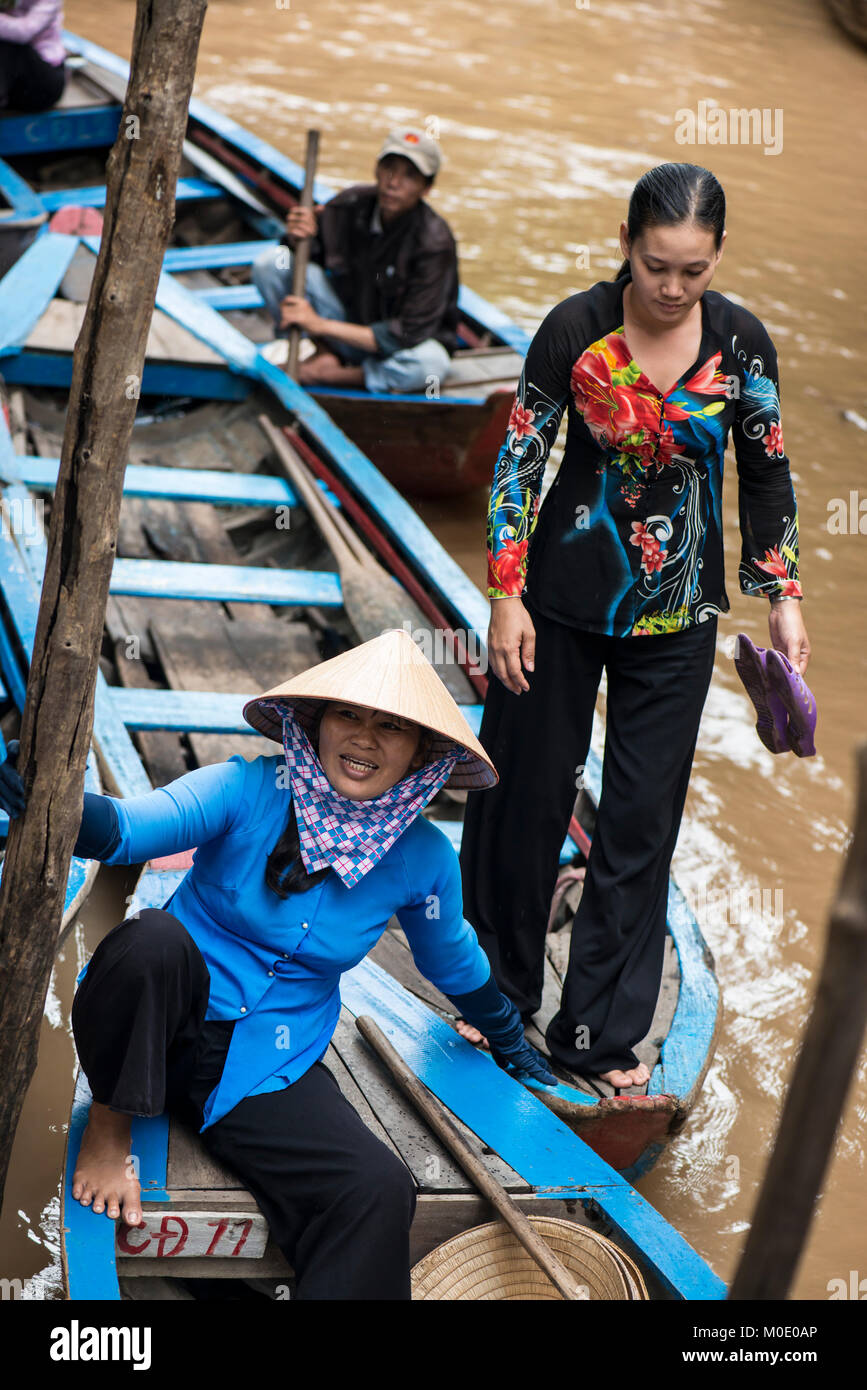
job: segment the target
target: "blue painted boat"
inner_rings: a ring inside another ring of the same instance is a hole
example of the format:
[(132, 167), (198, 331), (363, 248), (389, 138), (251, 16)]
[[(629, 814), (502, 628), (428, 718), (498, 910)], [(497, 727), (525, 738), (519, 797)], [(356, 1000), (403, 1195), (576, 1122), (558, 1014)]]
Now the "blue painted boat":
[[(505, 433), (528, 335), (465, 285), (459, 294), (460, 344), (446, 378), (422, 395), (399, 395), (326, 387), (313, 392), (335, 421), (392, 483), (417, 496), (453, 496), (491, 484), (492, 462)], [(263, 249), (276, 243), (303, 184), (302, 167), (199, 100), (191, 102), (184, 166), (178, 188), (179, 217), (166, 269), (186, 279), (202, 302), (229, 316), (259, 342), (272, 337), (273, 327), (249, 278), (249, 265)], [(57, 214), (79, 208), (101, 209), (105, 195), (99, 167), (117, 131), (129, 65), (96, 45), (67, 33), (73, 72), (61, 105), (46, 113), (0, 120), (0, 192), (10, 207), (5, 227), (0, 215), (0, 269)], [(55, 322), (16, 366), (16, 380), (60, 384), (65, 378), (62, 333)], [(187, 365), (185, 391), (213, 394), (215, 372)], [(165, 359), (155, 359), (142, 387), (147, 391), (165, 389)], [(70, 154), (68, 183), (58, 186), (58, 150)], [(335, 190), (318, 180), (315, 200), (326, 201)]]
[[(207, 352), (200, 364), (167, 361), (152, 393), (146, 371), (126, 480), (118, 552), (107, 613), (106, 667), (97, 684), (93, 744), (107, 790), (135, 796), (194, 764), (227, 756), (231, 737), (255, 757), (255, 740), (240, 716), (244, 699), (299, 669), (353, 641), (334, 565), (262, 441), (251, 443), (262, 407), (284, 427), (350, 522), (410, 589), (426, 602), (430, 626), (414, 635), (433, 646), (446, 628), (461, 634), (483, 667), (488, 604), (396, 490), (307, 393), (290, 381), (226, 315), (177, 277), (170, 250), (157, 293), (158, 313)], [(497, 1157), (502, 1177), (529, 1209), (589, 1214), (635, 1255), (657, 1297), (722, 1297), (720, 1281), (628, 1183), (649, 1167), (696, 1097), (713, 1049), (719, 1000), (710, 958), (695, 920), (673, 882), (669, 902), (670, 1004), (647, 1095), (605, 1097), (571, 1090), (541, 1100), (503, 1075), (450, 1027), (447, 1003), (421, 979), (395, 933), (345, 981), (346, 1023), (330, 1061), (368, 1122), (384, 1130), (414, 1171), (420, 1191), (415, 1254), (484, 1217), (484, 1207), (427, 1136), (433, 1170), (418, 1165), (419, 1138), (403, 1111), (393, 1120), (366, 1057), (346, 1031), (352, 1014), (370, 1013), (426, 1083)], [(24, 388), (33, 446), (14, 445), (7, 431), (0, 450), (3, 499), (49, 504), (58, 464), (69, 353), (53, 354), (66, 376), (33, 367), (52, 354), (29, 349), (28, 337), (58, 298), (65, 277), (97, 253), (93, 237), (51, 231), (46, 221), (0, 284), (0, 375)], [(256, 1225), (247, 1196), (224, 1175), (206, 1171), (190, 1135), (170, 1134), (167, 1121), (148, 1121), (134, 1135), (159, 1268), (206, 1202), (205, 1221), (226, 1210)], [(69, 1181), (88, 1100), (81, 1080), (74, 1109), (64, 1190), (65, 1257), (70, 1297), (118, 1297), (118, 1280), (160, 1279), (131, 1235), (117, 1254), (113, 1225), (69, 1200)], [(9, 700), (20, 708), (44, 562), (44, 544), (38, 535), (26, 546), (7, 527), (0, 532), (0, 664)], [(190, 1277), (224, 1267), (248, 1278), (273, 1278), (282, 1258), (265, 1244), (262, 1256), (188, 1254), (183, 1265)], [(588, 844), (602, 768), (592, 755), (585, 773), (588, 819), (563, 846), (562, 862), (569, 865)], [(164, 902), (184, 867), (151, 867), (140, 882), (138, 902)], [(460, 806), (444, 801), (431, 810), (456, 845), (460, 844)], [(205, 682), (191, 678), (218, 649), (224, 655)], [(470, 689), (464, 713), (477, 728), (482, 708)], [(272, 680), (262, 668), (276, 651), (280, 666)], [(558, 984), (552, 951), (548, 995)], [(292, 523), (283, 530), (274, 518), (285, 513)]]

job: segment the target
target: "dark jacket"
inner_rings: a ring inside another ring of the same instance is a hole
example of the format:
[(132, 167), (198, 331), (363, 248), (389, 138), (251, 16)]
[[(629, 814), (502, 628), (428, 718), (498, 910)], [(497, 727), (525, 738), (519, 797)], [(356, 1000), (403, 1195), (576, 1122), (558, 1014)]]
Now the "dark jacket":
[(335, 195), (318, 214), (318, 233), (310, 242), (310, 259), (328, 270), (334, 287), (346, 309), (348, 322), (368, 325), (373, 330), (382, 358), (433, 337), (451, 352), (456, 348), (458, 277), (456, 244), (446, 221), (423, 200), (375, 234), (370, 227), (377, 200), (377, 185), (355, 185)]

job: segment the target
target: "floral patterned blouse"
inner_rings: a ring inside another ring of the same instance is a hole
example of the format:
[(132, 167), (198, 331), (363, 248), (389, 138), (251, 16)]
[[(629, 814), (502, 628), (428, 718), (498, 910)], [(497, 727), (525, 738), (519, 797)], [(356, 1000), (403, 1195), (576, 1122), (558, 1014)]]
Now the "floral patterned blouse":
[[(741, 539), (740, 588), (746, 595), (799, 597), (797, 506), (782, 440), (775, 347), (758, 318), (720, 293), (708, 291), (701, 297), (702, 336), (697, 360), (664, 396), (631, 358), (623, 327), (624, 276), (564, 300), (547, 315), (529, 347), (504, 444), (497, 461), (488, 519), (488, 594), (492, 598), (525, 594), (548, 618), (613, 636), (654, 635), (677, 630), (730, 608), (725, 590), (721, 507), (724, 453), (731, 428), (738, 474)], [(568, 430), (563, 463), (540, 509), (542, 475), (564, 411), (568, 409)]]

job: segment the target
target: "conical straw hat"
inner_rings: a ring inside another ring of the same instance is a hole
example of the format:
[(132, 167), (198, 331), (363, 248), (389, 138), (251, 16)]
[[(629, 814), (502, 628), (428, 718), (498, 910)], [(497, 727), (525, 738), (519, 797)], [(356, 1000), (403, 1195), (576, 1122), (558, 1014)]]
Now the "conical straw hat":
[(495, 785), (499, 779), (494, 766), (430, 662), (404, 629), (392, 629), (369, 641), (301, 673), (244, 705), (243, 717), (256, 731), (282, 744), (282, 724), (279, 715), (262, 703), (275, 700), (293, 707), (299, 723), (310, 733), (320, 701), (344, 701), (394, 714), (423, 726), (434, 734), (428, 761), (439, 759), (456, 745), (472, 754), (468, 760), (457, 763), (446, 785), (453, 788), (481, 789)]
[[(430, 1251), (411, 1271), (413, 1301), (530, 1301), (557, 1300), (561, 1296), (549, 1278), (502, 1219), (464, 1231)], [(585, 1290), (588, 1300), (647, 1301), (648, 1291), (637, 1265), (612, 1242), (587, 1227), (562, 1218), (530, 1216), (532, 1226)]]

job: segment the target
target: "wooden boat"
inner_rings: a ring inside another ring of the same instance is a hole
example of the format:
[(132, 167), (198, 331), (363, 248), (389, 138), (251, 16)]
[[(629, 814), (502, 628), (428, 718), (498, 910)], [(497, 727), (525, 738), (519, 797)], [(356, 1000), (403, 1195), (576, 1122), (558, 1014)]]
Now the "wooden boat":
[[(182, 420), (141, 415), (135, 438), (172, 439), (160, 455), (185, 466), (153, 465), (155, 446), (135, 446), (126, 482), (130, 497), (149, 508), (147, 528), (121, 532), (112, 588), (114, 606), (173, 593), (178, 600), (314, 608), (326, 633), (330, 624), (320, 615), (340, 608), (340, 589), (335, 574), (311, 568), (305, 551), (298, 571), (284, 533), (274, 526), (253, 540), (252, 558), (271, 558), (272, 568), (236, 563), (245, 531), (209, 522), (208, 543), (184, 535), (181, 521), (161, 522), (157, 498), (183, 500), (201, 518), (203, 505), (282, 506), (297, 518), (291, 488), (274, 477), (252, 484), (243, 469), (245, 454), (211, 442), (211, 436), (242, 439), (252, 467), (268, 454), (254, 418), (261, 396), (250, 394), (240, 401), (218, 400), (190, 406)], [(418, 607), (409, 608), (407, 621), (432, 653), (449, 631), (483, 659), (487, 606), (481, 595), (438, 544), (416, 514), (308, 396), (258, 352), (245, 337), (166, 274), (156, 294), (164, 331), (196, 336), (251, 389), (254, 383), (293, 419), (293, 438), (364, 535), (378, 539), (390, 568), (424, 605), (430, 627), (416, 629)], [(693, 1105), (713, 1052), (719, 1000), (712, 964), (698, 925), (675, 885), (670, 890), (668, 951), (657, 1017), (638, 1051), (653, 1073), (646, 1094), (603, 1095), (581, 1080), (544, 1098), (612, 1164), (633, 1179), (646, 1171)], [(218, 722), (226, 710), (214, 693), (232, 691), (218, 669), (208, 680), (213, 689), (197, 703), (169, 698), (165, 687), (193, 688), (191, 671), (179, 676), (179, 656), (144, 644), (144, 657), (129, 658), (123, 650), (124, 634), (148, 631), (149, 614), (139, 611), (135, 621), (117, 616), (113, 606), (107, 618), (118, 683), (131, 687), (123, 695), (100, 693), (143, 737), (163, 719), (199, 717)], [(72, 264), (94, 254), (94, 241), (47, 232), (29, 247), (0, 286), (0, 352), (4, 373), (22, 376), (31, 353), (17, 344), (62, 301), (51, 297)], [(550, 935), (545, 998), (531, 1038), (542, 1047), (544, 1028), (556, 1005), (569, 946), (565, 931)], [(592, 755), (585, 772), (584, 827), (576, 819), (562, 855), (566, 863), (589, 850), (593, 803), (601, 791), (601, 766)], [(49, 456), (58, 449), (61, 416), (48, 391), (29, 398), (34, 434)], [(20, 486), (50, 489), (57, 462), (19, 456)], [(485, 676), (469, 663), (473, 686), (463, 686), (468, 718), (479, 722)], [(151, 783), (139, 773), (131, 782), (118, 781), (117, 757), (102, 757), (108, 787), (124, 794)], [(147, 770), (162, 783), (188, 766), (177, 754), (171, 759), (150, 759)], [(252, 656), (259, 677), (240, 689), (267, 688), (285, 677), (282, 664), (274, 671)], [(97, 726), (95, 744), (116, 747), (114, 734)], [(197, 670), (210, 670), (212, 664), (201, 641)], [(143, 677), (149, 667), (159, 672), (160, 694)], [(455, 844), (460, 840), (460, 824), (447, 823)], [(306, 645), (307, 665), (316, 659), (316, 648)], [(280, 555), (284, 569), (272, 567)]]
[[(262, 409), (289, 429), (293, 442), (348, 519), (424, 610), (410, 609), (413, 634), (431, 654), (451, 632), (483, 663), (487, 603), (394, 488), (309, 395), (294, 384), (200, 292), (169, 270), (162, 277), (131, 451), (95, 709), (94, 747), (107, 791), (135, 795), (202, 762), (260, 751), (239, 713), (244, 699), (355, 640), (330, 556), (276, 465), (255, 418)], [(448, 1158), (393, 1099), (351, 1029), (352, 1004), (377, 1018), (426, 1083), (507, 1167), (508, 1182), (528, 1203), (561, 1201), (571, 1218), (593, 1212), (643, 1259), (656, 1290), (677, 1297), (718, 1297), (719, 1282), (627, 1183), (648, 1168), (695, 1098), (712, 1054), (719, 994), (699, 927), (674, 884), (670, 895), (668, 964), (658, 1014), (641, 1054), (653, 1069), (648, 1094), (606, 1097), (565, 1087), (545, 1104), (558, 1109), (591, 1147), (454, 1033), (448, 1003), (418, 975), (401, 934), (390, 931), (344, 992), (345, 1025), (331, 1052), (336, 1074), (363, 1115), (406, 1159), (421, 1188), (415, 1254), (475, 1220), (482, 1208)], [(0, 429), (4, 505), (29, 495), (50, 506), (71, 364), (66, 335), (38, 345), (47, 327), (73, 321), (98, 243), (94, 237), (48, 231), (44, 221), (0, 284), (0, 373), (25, 391), (28, 441)], [(225, 1173), (215, 1174), (191, 1136), (150, 1121), (135, 1138), (145, 1180), (145, 1209), (169, 1222), (157, 1243), (161, 1259), (177, 1211), (251, 1212), (249, 1201)], [(0, 662), (9, 697), (0, 714), (11, 738), (35, 625), (44, 546), (0, 529)], [(113, 1227), (67, 1201), (67, 1264), (71, 1297), (86, 1297), (92, 1276), (104, 1296), (117, 1296), (116, 1272), (150, 1257), (125, 1249), (115, 1267)], [(587, 789), (561, 857), (567, 865), (586, 853), (602, 774), (592, 755), (585, 773)], [(535, 1023), (542, 1033), (557, 999), (565, 935), (551, 937), (545, 1000)], [(183, 869), (160, 867), (144, 877), (139, 901), (163, 902)], [(469, 722), (478, 727), (485, 674), (470, 661), (462, 699)], [(445, 797), (430, 810), (456, 845), (460, 842), (460, 803)], [(79, 1091), (68, 1155), (72, 1164), (86, 1099)], [(185, 1250), (213, 1273), (215, 1255)], [(82, 189), (53, 201), (72, 210)], [(230, 1251), (228, 1271), (243, 1272)]]
[[(94, 746), (111, 793), (135, 795), (199, 763), (224, 758), (237, 748), (255, 756), (256, 738), (240, 718), (243, 699), (354, 640), (328, 554), (275, 463), (255, 418), (262, 407), (284, 424), (361, 531), (440, 615), (420, 636), (433, 643), (445, 622), (480, 642), (487, 605), (410, 508), (312, 401), (215, 312), (166, 276), (158, 294), (161, 313), (190, 327), (252, 386), (247, 399), (191, 403), (160, 415), (142, 413), (134, 432), (106, 624), (105, 660), (95, 697)], [(415, 1070), (475, 1137), (492, 1168), (528, 1208), (594, 1221), (633, 1254), (659, 1297), (720, 1297), (723, 1288), (694, 1252), (602, 1157), (608, 1130), (622, 1147), (624, 1116), (633, 1113), (633, 1168), (652, 1161), (664, 1136), (646, 1125), (672, 1074), (684, 1078), (680, 1095), (665, 1098), (669, 1119), (700, 1083), (716, 1021), (716, 996), (697, 926), (673, 891), (672, 938), (682, 970), (673, 1018), (653, 1073), (651, 1097), (582, 1098), (595, 1152), (544, 1106), (455, 1033), (448, 1002), (418, 975), (400, 931), (388, 931), (370, 958), (343, 980), (344, 1013), (328, 1061), (362, 1116), (409, 1164), (420, 1190), (412, 1253), (418, 1257), (452, 1234), (484, 1218), (484, 1206), (435, 1140), (398, 1099), (354, 1032), (353, 1015), (372, 1014)], [(80, 1078), (70, 1133), (62, 1212), (69, 1297), (113, 1298), (124, 1291), (186, 1296), (199, 1276), (265, 1279), (272, 1293), (290, 1277), (249, 1196), (205, 1156), (194, 1135), (165, 1120), (135, 1122), (134, 1151), (140, 1158), (146, 1227), (115, 1236), (114, 1225), (69, 1199), (69, 1183), (87, 1107), (86, 1085)], [(26, 545), (10, 530), (0, 534), (4, 680), (20, 694), (35, 625), (44, 543)], [(63, 397), (38, 386), (27, 391), (28, 448), (3, 436), (3, 495), (29, 493), (49, 506), (63, 421)], [(0, 322), (24, 331), (40, 316), (84, 242), (48, 231), (32, 245), (0, 285)], [(151, 865), (139, 884), (137, 904), (166, 901), (184, 867)], [(430, 811), (457, 845), (460, 837), (459, 803), (444, 797)], [(184, 1283), (163, 1286), (168, 1258), (183, 1259)], [(0, 347), (6, 369), (25, 354), (8, 335)], [(590, 788), (598, 795), (600, 767), (591, 759)], [(467, 702), (466, 715), (477, 727), (481, 706)], [(290, 515), (289, 527), (275, 526), (275, 508)], [(563, 862), (576, 858), (576, 844), (564, 844)]]
[[(522, 361), (530, 340), (526, 333), (465, 286), (460, 292), (460, 344), (447, 377), (424, 394), (402, 395), (325, 387), (313, 393), (338, 425), (399, 489), (423, 497), (455, 496), (490, 484), (495, 456), (504, 439)], [(259, 343), (271, 338), (274, 331), (248, 270), (258, 254), (282, 235), (287, 210), (298, 201), (304, 169), (226, 117), (195, 100), (191, 104), (174, 246), (165, 268)], [(73, 204), (97, 209), (105, 202), (101, 169), (116, 135), (129, 66), (104, 49), (68, 34), (71, 77), (59, 106), (42, 114), (0, 118), (0, 193), (9, 207), (0, 217), (0, 268), (5, 268), (51, 216)], [(70, 304), (66, 313), (48, 321), (25, 346), (40, 355), (44, 381), (62, 382), (64, 358), (55, 348), (72, 346), (80, 318)], [(213, 356), (200, 352), (186, 355), (183, 386), (176, 380), (177, 392), (212, 396), (218, 393)], [(167, 360), (155, 337), (155, 356), (148, 385), (158, 389)], [(326, 202), (334, 190), (318, 181), (315, 200)]]

